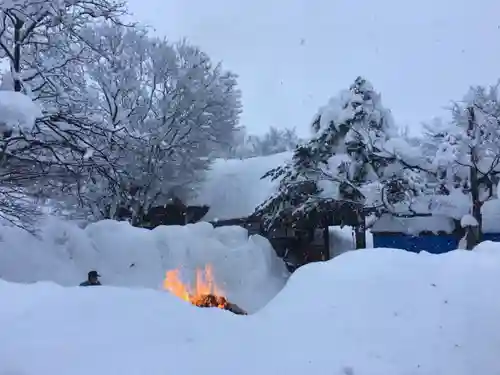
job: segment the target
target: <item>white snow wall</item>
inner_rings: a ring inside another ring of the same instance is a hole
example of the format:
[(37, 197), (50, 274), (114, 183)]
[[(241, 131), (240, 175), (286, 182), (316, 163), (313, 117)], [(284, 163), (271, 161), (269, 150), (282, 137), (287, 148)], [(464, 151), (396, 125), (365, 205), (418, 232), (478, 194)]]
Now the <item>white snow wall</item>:
[(41, 228), (40, 238), (36, 238), (21, 229), (9, 227), (0, 227), (0, 278), (9, 281), (27, 283), (42, 281), (52, 281), (64, 286), (74, 286), (85, 280), (88, 270), (95, 269), (102, 273), (102, 284), (129, 287), (161, 288), (166, 270), (180, 269), (187, 278), (193, 277), (195, 270), (210, 264), (213, 268), (216, 283), (225, 291), (228, 298), (251, 312), (261, 308), (281, 290), (288, 276), (285, 266), (266, 239), (259, 236), (248, 237), (246, 230), (240, 227), (228, 227), (214, 228), (208, 223), (200, 223), (184, 226), (162, 226), (152, 230), (132, 227), (128, 223), (106, 220), (91, 224), (84, 229), (79, 228), (76, 224), (49, 217)]

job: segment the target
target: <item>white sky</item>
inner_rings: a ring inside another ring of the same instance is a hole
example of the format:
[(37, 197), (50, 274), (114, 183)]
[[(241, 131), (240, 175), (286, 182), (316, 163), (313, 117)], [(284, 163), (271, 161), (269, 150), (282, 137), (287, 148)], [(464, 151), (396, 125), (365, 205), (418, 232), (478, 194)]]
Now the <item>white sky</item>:
[(296, 127), (302, 135), (307, 133), (309, 122), (319, 107), (340, 90), (347, 87), (359, 75), (365, 75), (382, 94), (385, 105), (392, 109), (397, 122), (417, 130), (420, 123), (443, 113), (443, 108), (453, 99), (460, 99), (470, 84), (493, 84), (500, 76), (500, 0), (421, 0), (417, 1), (379, 0), (129, 0), (131, 10), (139, 21), (152, 25), (159, 33), (173, 40), (185, 37), (205, 50), (215, 60), (223, 60), (225, 67), (240, 75), (239, 82), (243, 92), (244, 110), (242, 121), (252, 132), (261, 132), (271, 125), (282, 127)]

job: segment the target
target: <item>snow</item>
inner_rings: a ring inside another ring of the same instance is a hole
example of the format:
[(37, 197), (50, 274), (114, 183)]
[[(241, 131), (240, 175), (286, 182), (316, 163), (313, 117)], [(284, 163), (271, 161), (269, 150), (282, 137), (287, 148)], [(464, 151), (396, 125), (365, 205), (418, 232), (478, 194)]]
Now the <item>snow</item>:
[[(348, 226), (333, 226), (329, 228), (329, 253), (331, 258), (338, 256), (348, 251), (354, 250), (356, 249), (355, 238), (354, 232), (352, 227)], [(370, 230), (367, 230), (366, 234), (367, 244), (366, 248), (373, 248), (373, 236)]]
[(42, 227), (39, 239), (17, 228), (0, 226), (0, 278), (9, 281), (25, 283), (40, 281), (51, 281), (64, 286), (74, 286), (85, 280), (90, 269), (98, 270), (105, 285), (160, 289), (167, 270), (180, 269), (186, 279), (194, 277), (196, 269), (202, 269), (206, 265), (212, 265), (215, 280), (230, 300), (248, 311), (255, 311), (267, 303), (284, 285), (288, 276), (283, 261), (279, 259), (267, 240), (259, 236), (248, 237), (247, 231), (240, 227), (213, 228), (208, 222), (184, 226), (162, 226), (152, 230), (132, 227), (128, 223), (106, 220), (91, 224), (84, 229), (70, 222), (49, 218)]
[(350, 90), (342, 90), (337, 96), (330, 98), (327, 104), (319, 108), (316, 115), (314, 117), (312, 123), (312, 135), (320, 133), (326, 129), (332, 124), (336, 125), (343, 123), (354, 116), (354, 110), (352, 106), (348, 106), (347, 104), (355, 99), (354, 96)]
[(188, 202), (189, 205), (207, 205), (211, 208), (203, 219), (209, 221), (240, 218), (246, 217), (253, 213), (255, 209), (276, 191), (279, 182), (274, 182), (269, 179), (261, 179), (262, 176), (270, 170), (292, 160), (292, 152), (285, 152), (263, 157), (256, 157), (245, 159), (217, 159), (211, 169), (207, 174), (207, 177), (201, 188), (197, 197)]
[(468, 214), (462, 217), (460, 224), (462, 228), (469, 227), (469, 226), (474, 227), (480, 226), (479, 225), (477, 221), (472, 215)]
[(482, 225), (482, 229), (484, 233), (500, 233), (500, 199), (493, 199), (485, 202), (482, 207), (481, 210), (483, 217)]
[(0, 90), (0, 125), (3, 130), (13, 130), (18, 129), (30, 131), (33, 127), (36, 119), (42, 117), (41, 108), (27, 96), (21, 93), (12, 91), (4, 91)]
[[(373, 121), (382, 125), (385, 135), (391, 137), (396, 136), (397, 132), (397, 128), (394, 123), (391, 112), (387, 109), (383, 107), (380, 94), (376, 93), (373, 86), (369, 81), (362, 77), (358, 77), (350, 87), (349, 89), (342, 90), (338, 95), (329, 99), (328, 103), (324, 106), (320, 107), (313, 119), (311, 128), (313, 136), (325, 132), (331, 132), (328, 128), (332, 125), (340, 132), (339, 126), (353, 119), (355, 115), (365, 110), (367, 114), (367, 121)], [(367, 136), (368, 134), (363, 135), (360, 133), (373, 133), (373, 129), (365, 128), (358, 123), (354, 132), (350, 130), (345, 136), (345, 141), (357, 139), (360, 136)], [(371, 138), (374, 142), (376, 138)], [(370, 135), (375, 136), (375, 134)]]
[(375, 222), (371, 228), (372, 232), (387, 232), (413, 234), (418, 234), (425, 231), (436, 233), (440, 232), (451, 233), (455, 230), (455, 224), (453, 219), (445, 216), (438, 215), (427, 217), (411, 217), (407, 218), (394, 216), (389, 214), (384, 214)]
[(477, 251), (455, 251), (442, 255), (416, 254), (393, 249), (373, 249), (349, 252), (327, 262), (307, 265), (293, 274), (283, 291), (262, 310), (250, 316), (239, 316), (217, 309), (199, 309), (164, 292), (109, 287), (87, 288), (65, 288), (49, 283), (22, 285), (0, 281), (0, 300), (9, 302), (0, 309), (2, 336), (0, 343), (0, 374), (53, 375), (123, 374), (132, 375), (253, 374), (396, 375), (406, 374), (439, 375), (497, 374), (499, 370), (500, 332), (500, 244), (482, 243)]
[[(471, 205), (470, 201), (470, 197), (462, 193), (457, 189), (451, 191), (450, 195), (421, 196), (414, 199), (411, 206), (413, 210), (419, 214), (432, 214), (432, 216), (425, 216), (405, 218), (397, 217), (390, 217), (390, 215), (383, 215), (381, 219), (377, 220), (374, 225), (374, 231), (379, 232), (399, 232), (410, 233), (406, 228), (414, 228), (420, 231), (430, 231), (434, 232), (443, 231), (449, 233), (453, 231), (455, 227), (454, 220), (461, 221), (464, 216), (469, 215)], [(500, 199), (492, 199), (485, 202), (481, 209), (483, 217), (482, 227), (483, 233), (500, 233)], [(394, 212), (400, 214), (406, 214), (411, 215), (406, 204), (398, 206), (396, 203)], [(369, 192), (369, 196), (375, 196), (377, 192)], [(412, 233), (418, 233), (413, 230)]]

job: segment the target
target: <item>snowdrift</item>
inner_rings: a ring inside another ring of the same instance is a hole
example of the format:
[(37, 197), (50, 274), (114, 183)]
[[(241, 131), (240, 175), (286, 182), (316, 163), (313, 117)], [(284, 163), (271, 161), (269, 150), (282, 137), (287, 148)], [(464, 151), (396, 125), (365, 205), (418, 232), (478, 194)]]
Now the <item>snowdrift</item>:
[(179, 269), (188, 279), (194, 277), (194, 271), (208, 264), (212, 266), (216, 284), (223, 289), (229, 299), (249, 312), (254, 311), (266, 304), (284, 285), (288, 276), (284, 265), (265, 238), (258, 236), (248, 238), (246, 229), (238, 227), (213, 228), (208, 222), (184, 226), (164, 226), (151, 230), (132, 227), (128, 223), (108, 220), (90, 224), (84, 230), (70, 222), (49, 218), (42, 228), (40, 239), (36, 238), (17, 228), (0, 227), (0, 278), (9, 281), (25, 283), (40, 281), (51, 281), (64, 286), (75, 286), (85, 279), (89, 270), (96, 269), (102, 274), (102, 282), (106, 285), (160, 289), (167, 270)]
[(0, 301), (9, 301), (0, 310), (2, 337), (0, 341), (0, 374), (51, 375), (123, 374), (131, 375), (254, 374), (377, 375), (399, 375), (403, 374), (442, 375), (497, 374), (500, 370), (500, 298), (500, 244), (484, 243), (475, 251), (455, 251), (442, 255), (418, 254), (392, 249), (377, 249), (348, 252), (331, 261), (305, 266), (292, 275), (283, 291), (262, 310), (251, 316), (237, 316), (219, 309), (199, 309), (164, 292), (110, 287), (86, 288), (65, 288), (52, 284), (41, 283), (24, 285), (0, 282)]

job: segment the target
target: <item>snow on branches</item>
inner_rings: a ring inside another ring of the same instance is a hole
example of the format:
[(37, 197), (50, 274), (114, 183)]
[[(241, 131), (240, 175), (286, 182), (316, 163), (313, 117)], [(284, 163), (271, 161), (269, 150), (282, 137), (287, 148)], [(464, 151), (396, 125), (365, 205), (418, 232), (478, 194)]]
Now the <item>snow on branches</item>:
[(7, 172), (21, 166), (32, 169), (30, 187), (24, 187), (23, 195), (62, 202), (65, 209), (78, 206), (95, 218), (114, 217), (119, 205), (134, 206), (137, 211), (145, 211), (154, 204), (160, 204), (171, 196), (189, 196), (210, 163), (212, 155), (230, 148), (241, 109), (241, 95), (236, 86), (236, 76), (211, 61), (204, 52), (184, 41), (174, 44), (150, 35), (145, 29), (123, 22), (121, 16), (127, 12), (124, 2), (111, 0), (11, 0), (0, 3), (0, 58), (9, 63), (9, 72), (4, 73), (1, 88), (31, 97), (42, 111), (32, 127), (13, 124), (4, 111), (4, 131), (13, 125), (17, 132), (5, 132), (0, 142), (4, 164), (0, 166)]
[(380, 96), (366, 79), (358, 77), (348, 90), (341, 91), (339, 95), (331, 99), (327, 105), (321, 108), (314, 118), (311, 126), (313, 134), (311, 139), (295, 149), (292, 162), (268, 172), (264, 177), (280, 181), (278, 192), (257, 209), (257, 213), (263, 215), (267, 226), (270, 227), (287, 218), (293, 221), (308, 217), (319, 210), (324, 212), (329, 211), (340, 202), (347, 202), (355, 206), (364, 206), (366, 198), (363, 192), (364, 187), (379, 180), (390, 163), (381, 155), (385, 143), (396, 130), (390, 112), (382, 106)]
[(145, 30), (117, 25), (101, 24), (86, 31), (86, 39), (103, 51), (101, 58), (83, 65), (88, 77), (87, 84), (92, 110), (102, 118), (102, 122), (115, 131), (124, 131), (126, 135), (121, 142), (110, 149), (103, 145), (117, 170), (116, 180), (88, 181), (85, 194), (80, 194), (80, 203), (85, 207), (92, 207), (94, 215), (112, 218), (118, 206), (130, 208), (136, 217), (144, 216), (151, 207), (164, 204), (173, 196), (184, 199), (193, 194), (210, 163), (210, 155), (229, 148), (237, 125), (240, 111), (240, 93), (236, 86), (236, 77), (231, 73), (212, 63), (209, 57), (198, 48), (183, 41), (175, 44), (150, 36)]

